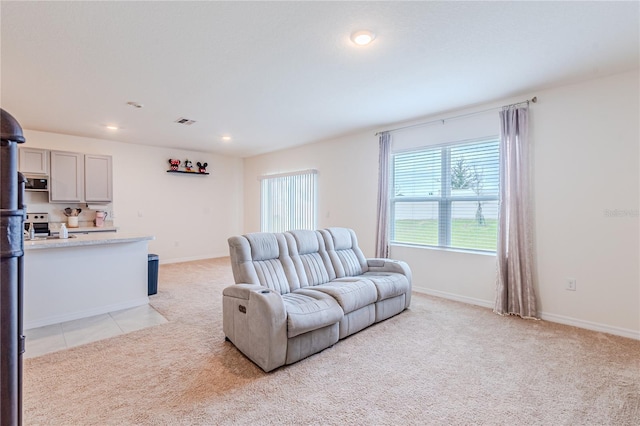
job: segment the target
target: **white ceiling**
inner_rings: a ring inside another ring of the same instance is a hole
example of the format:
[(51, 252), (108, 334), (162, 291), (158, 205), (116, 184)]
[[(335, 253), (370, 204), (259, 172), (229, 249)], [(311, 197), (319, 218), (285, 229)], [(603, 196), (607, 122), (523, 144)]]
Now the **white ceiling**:
[[(637, 68), (639, 63), (639, 2), (170, 2), (0, 2), (1, 26), (1, 106), (17, 118), (23, 128), (151, 145), (247, 156), (307, 143), (484, 102), (532, 92), (539, 89)], [(348, 36), (357, 29), (371, 29), (378, 37), (369, 47), (354, 46)], [(189, 127), (174, 123), (180, 116), (198, 121)], [(125, 105), (132, 100), (145, 105), (141, 110)], [(106, 124), (117, 124), (122, 130), (107, 131)], [(220, 141), (225, 133), (234, 137), (230, 143)]]

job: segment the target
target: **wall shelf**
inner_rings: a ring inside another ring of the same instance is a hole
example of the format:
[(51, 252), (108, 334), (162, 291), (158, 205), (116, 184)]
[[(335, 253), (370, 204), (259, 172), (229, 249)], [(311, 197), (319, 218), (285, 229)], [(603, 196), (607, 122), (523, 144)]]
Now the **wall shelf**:
[(207, 172), (203, 173), (196, 171), (192, 171), (174, 170), (167, 170), (167, 173), (177, 173), (195, 175), (208, 175), (211, 173)]

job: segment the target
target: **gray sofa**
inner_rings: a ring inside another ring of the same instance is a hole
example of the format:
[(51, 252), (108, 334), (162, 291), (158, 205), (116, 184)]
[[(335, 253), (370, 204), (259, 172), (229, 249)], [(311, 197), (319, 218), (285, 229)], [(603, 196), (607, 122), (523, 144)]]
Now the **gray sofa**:
[(226, 337), (243, 353), (266, 372), (286, 364), (291, 364), (333, 345), (339, 340), (401, 312), (409, 306), (411, 297), (411, 271), (405, 262), (386, 259), (366, 259), (358, 246), (355, 232), (346, 228), (330, 228), (318, 231), (298, 230), (281, 233), (254, 233), (228, 238), (230, 255), (235, 284), (223, 289), (223, 330)]

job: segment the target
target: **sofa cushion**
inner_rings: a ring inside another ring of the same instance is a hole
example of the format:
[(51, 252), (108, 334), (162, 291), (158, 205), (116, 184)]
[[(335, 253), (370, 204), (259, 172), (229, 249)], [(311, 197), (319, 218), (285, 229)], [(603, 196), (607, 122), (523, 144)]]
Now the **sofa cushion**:
[(357, 244), (357, 238), (353, 230), (346, 228), (338, 228), (334, 227), (321, 231), (329, 257), (334, 268), (337, 277), (354, 277), (362, 274), (368, 270), (368, 265), (366, 259)]
[(304, 230), (287, 231), (285, 235), (289, 248), (289, 252), (296, 268), (301, 287), (315, 286), (326, 283), (337, 277), (325, 248), (325, 242), (322, 236), (318, 231)]
[(295, 292), (306, 292), (303, 294), (310, 294), (307, 292), (321, 292), (331, 296), (336, 300), (344, 312), (346, 314), (368, 305), (376, 302), (377, 298), (377, 291), (375, 285), (370, 281), (366, 279), (342, 278), (344, 279), (337, 279), (326, 284), (319, 285), (298, 290)]
[(314, 286), (326, 283), (330, 281), (330, 277), (328, 269), (325, 266), (323, 259), (319, 253), (308, 253), (310, 254), (301, 255), (299, 258), (304, 270), (307, 282), (306, 281), (307, 286)]
[(377, 290), (378, 296), (377, 301), (383, 300), (404, 294), (410, 291), (410, 285), (406, 276), (400, 273), (386, 272), (368, 272), (362, 275), (372, 281)]
[(275, 233), (254, 233), (246, 234), (245, 237), (249, 242), (251, 249), (251, 256), (252, 260), (257, 261), (274, 259), (279, 257), (280, 248)]
[(279, 233), (251, 233), (241, 236), (232, 237), (228, 239), (233, 273), (236, 284), (243, 283), (258, 284), (283, 294), (300, 287), (300, 283), (292, 260), (289, 255), (289, 250), (283, 234)]
[(312, 230), (294, 230), (286, 232), (291, 235), (292, 235), (296, 243), (296, 248), (297, 254), (302, 255), (310, 253), (317, 253), (320, 249), (320, 241), (319, 236), (317, 232)]
[(318, 292), (310, 295), (298, 292), (298, 291), (286, 294), (282, 296), (287, 314), (287, 336), (291, 338), (307, 332), (322, 328), (339, 322), (343, 316), (343, 311), (335, 300), (329, 296)]
[(329, 228), (327, 229), (333, 238), (334, 250), (340, 250), (351, 249), (353, 246), (352, 238), (349, 228), (337, 228)]
[(283, 265), (278, 259), (272, 259), (268, 260), (258, 261), (253, 262), (258, 279), (260, 284), (281, 294), (289, 293), (290, 289)]

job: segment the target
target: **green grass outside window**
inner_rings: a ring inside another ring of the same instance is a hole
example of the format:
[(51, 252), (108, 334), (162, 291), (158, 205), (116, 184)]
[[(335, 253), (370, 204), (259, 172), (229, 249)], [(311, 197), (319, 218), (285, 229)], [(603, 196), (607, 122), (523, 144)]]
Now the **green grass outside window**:
[[(479, 225), (475, 219), (452, 219), (452, 229), (451, 248), (492, 251), (496, 252), (497, 238), (497, 220), (487, 219), (484, 225)], [(395, 233), (393, 242), (434, 246), (438, 246), (438, 222), (435, 218), (430, 220), (399, 220), (395, 222)]]

